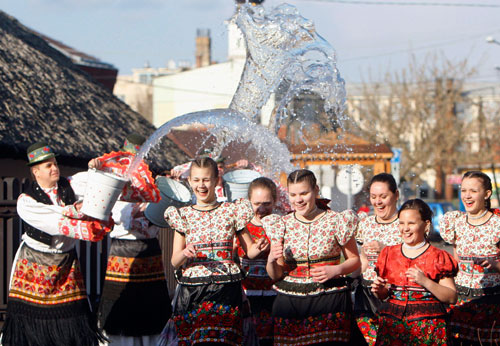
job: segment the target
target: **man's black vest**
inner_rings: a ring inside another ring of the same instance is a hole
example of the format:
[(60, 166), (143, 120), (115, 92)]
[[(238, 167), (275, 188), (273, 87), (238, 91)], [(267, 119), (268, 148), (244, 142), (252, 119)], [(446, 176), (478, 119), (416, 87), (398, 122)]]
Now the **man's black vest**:
[[(75, 194), (68, 180), (64, 177), (60, 177), (58, 184), (57, 191), (59, 199), (66, 205), (73, 204), (76, 200)], [(32, 183), (24, 193), (36, 200), (38, 202), (45, 204), (52, 205), (53, 203), (49, 197), (43, 190), (35, 180)], [(30, 237), (34, 239), (47, 245), (51, 246), (52, 242), (52, 236), (38, 229), (31, 226), (23, 221), (23, 228), (25, 233)]]

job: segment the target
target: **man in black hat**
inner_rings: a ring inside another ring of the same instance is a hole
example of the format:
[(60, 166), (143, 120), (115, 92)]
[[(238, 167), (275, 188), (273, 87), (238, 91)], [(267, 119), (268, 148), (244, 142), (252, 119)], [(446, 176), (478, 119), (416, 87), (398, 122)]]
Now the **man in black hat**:
[(96, 346), (105, 339), (98, 330), (96, 320), (91, 313), (84, 283), (75, 249), (76, 239), (99, 241), (111, 230), (112, 222), (103, 222), (87, 217), (81, 213), (73, 190), (68, 180), (60, 176), (55, 154), (46, 143), (38, 142), (27, 149), (28, 163), (34, 180), (29, 188), (19, 196), (17, 203), (17, 211), (23, 222), (24, 231), (23, 240), (17, 252), (12, 271), (7, 309), (7, 315), (2, 331), (1, 345), (6, 346), (31, 345), (55, 345), (60, 346), (75, 345)]
[[(124, 191), (112, 209), (115, 226), (110, 234), (111, 242), (106, 274), (98, 314), (100, 327), (105, 331), (111, 345), (134, 345), (157, 346), (161, 332), (171, 315), (171, 304), (162, 261), (161, 249), (157, 237), (160, 228), (151, 224), (143, 214), (148, 202), (159, 202), (159, 192), (144, 161), (137, 168), (144, 174), (132, 173), (135, 184), (142, 182), (138, 193)], [(89, 167), (105, 170), (109, 168), (127, 171), (136, 154), (145, 140), (143, 136), (134, 133), (127, 136), (121, 151), (106, 154), (89, 162)]]

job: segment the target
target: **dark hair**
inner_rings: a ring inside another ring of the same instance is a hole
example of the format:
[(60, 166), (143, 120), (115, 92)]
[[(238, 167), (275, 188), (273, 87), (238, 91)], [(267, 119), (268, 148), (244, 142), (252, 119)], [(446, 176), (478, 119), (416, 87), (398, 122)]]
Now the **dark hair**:
[[(467, 178), (476, 178), (480, 180), (484, 189), (487, 191), (492, 191), (492, 185), (491, 180), (488, 175), (482, 172), (478, 171), (468, 171), (463, 175), (462, 180), (462, 181)], [(491, 209), (491, 195), (485, 201), (485, 206), (487, 210)]]
[(191, 176), (191, 171), (193, 167), (194, 166), (200, 168), (209, 168), (211, 169), (213, 173), (215, 178), (218, 178), (218, 170), (217, 163), (212, 159), (208, 157), (201, 157), (192, 161), (189, 171), (189, 176)]
[(400, 208), (398, 212), (398, 219), (402, 211), (407, 210), (414, 210), (418, 211), (423, 221), (428, 221), (432, 222), (433, 213), (430, 207), (422, 200), (417, 198), (418, 199), (412, 199), (405, 202)]
[(391, 174), (385, 173), (381, 173), (372, 177), (368, 187), (369, 191), (373, 183), (378, 182), (387, 183), (388, 187), (391, 192), (396, 193), (398, 189), (397, 184), (394, 178)]
[(310, 185), (313, 189), (315, 188), (317, 184), (316, 177), (315, 177), (313, 172), (309, 170), (304, 169), (299, 169), (290, 173), (287, 179), (287, 186), (305, 181), (310, 184)]
[(251, 199), (252, 191), (257, 188), (268, 189), (271, 193), (272, 198), (276, 203), (277, 197), (277, 193), (276, 184), (270, 179), (266, 177), (261, 177), (254, 179), (250, 184), (248, 190), (248, 198)]

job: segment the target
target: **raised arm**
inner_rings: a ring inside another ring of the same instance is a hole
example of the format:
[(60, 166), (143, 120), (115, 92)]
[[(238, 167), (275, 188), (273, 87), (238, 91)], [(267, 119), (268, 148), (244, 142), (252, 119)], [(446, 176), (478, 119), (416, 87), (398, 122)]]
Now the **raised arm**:
[(271, 243), (271, 248), (270, 252), (266, 266), (266, 270), (269, 276), (274, 280), (278, 280), (282, 278), (284, 273), (284, 266), (283, 247), (283, 243), (278, 241)]
[(62, 236), (89, 241), (98, 241), (102, 240), (106, 233), (110, 232), (113, 224), (112, 220), (106, 221), (101, 221), (87, 217), (78, 210), (78, 204), (63, 207), (54, 205), (49, 205), (38, 202), (31, 197), (25, 194), (21, 194), (18, 199), (17, 204), (17, 212), (22, 219), (31, 226), (53, 236)]

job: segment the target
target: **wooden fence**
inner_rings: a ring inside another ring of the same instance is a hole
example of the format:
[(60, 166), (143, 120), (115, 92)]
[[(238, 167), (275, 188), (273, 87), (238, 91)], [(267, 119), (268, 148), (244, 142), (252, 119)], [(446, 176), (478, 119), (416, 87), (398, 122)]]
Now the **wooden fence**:
[[(4, 320), (5, 316), (11, 270), (15, 254), (21, 242), (22, 230), (22, 223), (16, 211), (16, 204), (17, 198), (27, 187), (30, 182), (28, 179), (20, 179), (12, 177), (0, 178), (0, 323)], [(88, 295), (93, 308), (96, 308), (101, 293), (105, 274), (110, 241), (108, 236), (103, 241), (95, 243), (79, 241), (76, 247), (79, 255), (82, 272), (84, 276)], [(175, 280), (170, 262), (173, 238), (173, 232), (163, 228), (160, 232), (159, 239), (163, 252), (163, 259), (166, 271), (170, 294), (172, 297), (175, 287)]]

